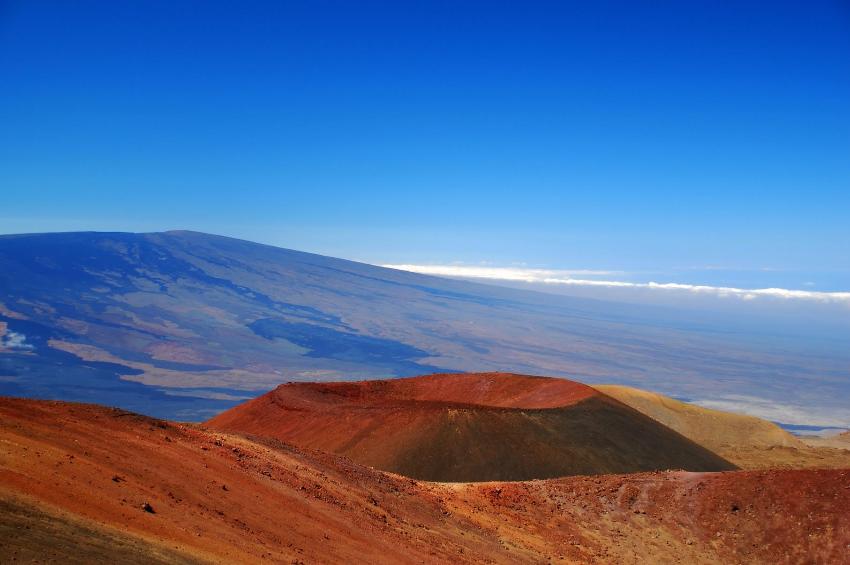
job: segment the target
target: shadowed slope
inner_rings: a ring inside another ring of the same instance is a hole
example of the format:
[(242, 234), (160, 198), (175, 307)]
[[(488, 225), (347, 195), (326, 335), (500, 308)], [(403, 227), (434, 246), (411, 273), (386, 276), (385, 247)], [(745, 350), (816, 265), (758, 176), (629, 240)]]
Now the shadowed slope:
[(705, 473), (676, 472), (565, 478), (543, 481), (502, 483), (426, 483), (361, 467), (341, 457), (296, 449), (278, 442), (248, 438), (144, 417), (99, 406), (0, 398), (0, 562), (27, 561), (73, 563), (415, 563), (758, 563), (840, 563), (850, 542), (848, 470)]
[(186, 565), (203, 562), (197, 558), (136, 535), (128, 534), (113, 526), (98, 524), (69, 513), (47, 508), (36, 499), (12, 495), (0, 489), (0, 561), (5, 563), (16, 562), (30, 563), (53, 562), (71, 565), (88, 565), (94, 563), (119, 563), (123, 565)]
[(420, 479), (442, 481), (524, 480), (582, 474), (619, 473), (669, 469), (704, 471), (727, 470), (735, 467), (713, 453), (638, 412), (582, 384), (561, 379), (492, 373), (484, 374), (447, 374), (394, 380), (335, 383), (290, 383), (209, 420), (209, 425), (220, 429), (272, 437), (303, 446), (341, 454), (367, 465)]

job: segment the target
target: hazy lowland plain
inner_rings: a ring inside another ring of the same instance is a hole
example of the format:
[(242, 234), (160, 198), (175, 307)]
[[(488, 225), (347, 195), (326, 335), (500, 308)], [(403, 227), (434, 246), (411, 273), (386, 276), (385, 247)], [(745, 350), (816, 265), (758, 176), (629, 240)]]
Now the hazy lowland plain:
[(459, 371), (499, 371), (568, 377), (587, 383), (624, 384), (714, 406), (731, 406), (787, 424), (850, 427), (850, 353), (839, 348), (813, 348), (764, 333), (756, 338), (728, 328), (714, 318), (664, 308), (554, 295), (429, 276), (192, 232), (145, 233), (82, 233), (0, 236), (0, 394), (96, 402), (178, 420), (201, 420), (287, 381), (351, 380)]

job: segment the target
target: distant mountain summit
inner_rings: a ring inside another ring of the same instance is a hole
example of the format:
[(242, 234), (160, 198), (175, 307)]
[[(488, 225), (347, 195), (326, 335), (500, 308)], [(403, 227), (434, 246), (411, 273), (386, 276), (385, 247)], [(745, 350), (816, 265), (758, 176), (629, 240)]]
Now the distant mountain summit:
[(735, 466), (652, 419), (587, 386), (569, 380), (494, 373), (480, 374), (445, 374), (381, 381), (330, 383), (290, 383), (211, 419), (207, 424), (218, 429), (279, 439), (299, 446), (342, 454), (362, 464), (424, 480), (457, 482), (529, 480), (562, 476), (678, 469), (694, 471), (731, 470)]

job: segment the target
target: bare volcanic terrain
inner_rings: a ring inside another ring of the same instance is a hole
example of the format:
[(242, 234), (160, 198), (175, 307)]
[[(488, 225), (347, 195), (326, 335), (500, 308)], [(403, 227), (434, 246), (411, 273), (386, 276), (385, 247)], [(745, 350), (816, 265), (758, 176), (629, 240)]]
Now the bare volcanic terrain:
[(214, 417), (207, 425), (223, 430), (274, 438), (300, 446), (343, 455), (361, 464), (423, 480), (453, 482), (539, 479), (583, 474), (622, 473), (672, 469), (715, 471), (735, 469), (731, 463), (643, 414), (586, 385), (562, 379), (495, 373), (443, 374), (393, 380), (327, 383), (290, 383)]
[(360, 466), (342, 457), (190, 425), (167, 422), (101, 406), (0, 398), (0, 562), (121, 563), (659, 563), (845, 563), (850, 536), (850, 470), (739, 471), (722, 473), (658, 472), (628, 475), (582, 476), (532, 482), (428, 483)]
[(833, 436), (819, 437), (806, 437), (802, 438), (803, 442), (808, 445), (815, 447), (826, 447), (838, 449), (845, 451), (850, 451), (850, 430)]
[(630, 387), (614, 385), (594, 385), (596, 389), (636, 409), (744, 469), (793, 468), (850, 468), (850, 432), (829, 438), (798, 438), (771, 422), (755, 417), (710, 409), (676, 400), (663, 395)]

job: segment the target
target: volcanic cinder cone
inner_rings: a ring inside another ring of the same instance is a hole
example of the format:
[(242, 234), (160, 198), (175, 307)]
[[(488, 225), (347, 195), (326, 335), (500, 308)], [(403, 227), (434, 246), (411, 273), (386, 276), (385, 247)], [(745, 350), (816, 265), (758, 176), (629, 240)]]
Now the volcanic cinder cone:
[(345, 455), (358, 463), (424, 480), (455, 482), (537, 479), (571, 475), (622, 473), (671, 469), (714, 471), (735, 469), (732, 464), (667, 427), (591, 387), (564, 379), (490, 373), (482, 374), (443, 374), (392, 380), (328, 383), (290, 383), (215, 417), (207, 423), (219, 429), (275, 438), (301, 446)]

